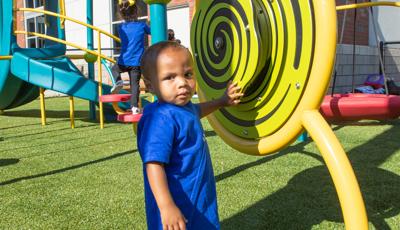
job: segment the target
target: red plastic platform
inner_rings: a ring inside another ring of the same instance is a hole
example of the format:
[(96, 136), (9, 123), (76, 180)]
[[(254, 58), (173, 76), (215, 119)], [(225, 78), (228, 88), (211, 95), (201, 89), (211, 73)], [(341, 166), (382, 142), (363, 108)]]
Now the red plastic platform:
[(118, 121), (126, 123), (135, 123), (139, 122), (140, 118), (141, 118), (142, 114), (136, 114), (134, 115), (130, 113), (125, 113), (127, 114), (118, 114), (117, 119)]
[(350, 93), (348, 94), (336, 94), (332, 96), (330, 95), (325, 96), (320, 108), (321, 113), (327, 120), (336, 121), (353, 121), (366, 119), (369, 120), (381, 120), (394, 119), (400, 116), (400, 96), (393, 95), (373, 94), (360, 94), (356, 93), (354, 94)]
[(126, 102), (130, 100), (131, 94), (110, 94), (106, 95), (102, 95), (100, 98), (100, 101), (103, 102)]

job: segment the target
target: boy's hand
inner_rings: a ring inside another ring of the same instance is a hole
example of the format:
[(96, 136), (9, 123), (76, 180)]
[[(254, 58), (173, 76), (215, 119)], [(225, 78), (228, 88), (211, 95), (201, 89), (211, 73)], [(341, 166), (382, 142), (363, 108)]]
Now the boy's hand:
[(223, 106), (229, 106), (238, 105), (240, 102), (241, 97), (245, 94), (239, 92), (241, 88), (236, 84), (238, 83), (232, 83), (232, 81), (229, 81), (227, 87), (227, 88), (224, 94), (220, 99)]
[(236, 84), (238, 83), (232, 83), (232, 81), (228, 81), (227, 88), (223, 96), (222, 96), (216, 100), (212, 100), (207, 102), (199, 103), (201, 113), (200, 114), (200, 118), (204, 117), (218, 109), (222, 108), (221, 107), (237, 105), (240, 103), (241, 98), (244, 94), (240, 92), (240, 87)]
[(160, 208), (161, 220), (162, 220), (163, 230), (186, 230), (186, 223), (187, 221), (179, 209), (176, 205), (169, 205), (166, 207)]

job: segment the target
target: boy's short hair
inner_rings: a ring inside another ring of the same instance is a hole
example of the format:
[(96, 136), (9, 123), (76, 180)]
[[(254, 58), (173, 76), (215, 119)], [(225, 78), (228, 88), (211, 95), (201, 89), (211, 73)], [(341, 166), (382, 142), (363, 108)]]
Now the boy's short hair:
[(134, 21), (138, 19), (138, 9), (136, 4), (132, 5), (130, 5), (129, 1), (125, 0), (127, 1), (122, 1), (121, 5), (120, 3), (119, 6), (119, 11), (122, 18), (126, 21)]
[(182, 45), (176, 42), (170, 41), (162, 41), (151, 46), (145, 51), (141, 59), (141, 70), (143, 75), (143, 79), (147, 87), (150, 84), (151, 80), (151, 76), (157, 74), (157, 68), (156, 70), (157, 64), (158, 56), (164, 51), (168, 49), (181, 49), (186, 51), (190, 53), (188, 49)]

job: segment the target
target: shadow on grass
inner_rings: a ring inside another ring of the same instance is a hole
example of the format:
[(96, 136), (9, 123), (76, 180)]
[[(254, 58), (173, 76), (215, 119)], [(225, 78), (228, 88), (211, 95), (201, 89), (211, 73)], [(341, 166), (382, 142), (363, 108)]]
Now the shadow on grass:
[(34, 126), (40, 125), (40, 123), (38, 122), (36, 123), (24, 124), (13, 126), (8, 127), (4, 127), (0, 128), (0, 130), (14, 129), (17, 128), (21, 127)]
[(227, 178), (234, 176), (242, 171), (265, 163), (270, 161), (280, 156), (284, 155), (284, 154), (280, 152), (275, 154), (263, 157), (261, 159), (245, 164), (241, 165), (226, 172), (220, 174), (216, 176), (215, 177), (216, 182), (218, 182)]
[[(40, 119), (40, 110), (38, 109), (29, 109), (27, 110), (7, 111), (1, 116), (18, 117), (23, 117), (36, 118)], [(69, 121), (69, 110), (46, 110), (46, 118), (58, 118), (62, 119), (62, 120), (47, 122), (45, 123), (49, 124), (64, 121)], [(79, 110), (75, 110), (74, 113), (75, 120), (78, 120), (91, 123), (98, 123), (98, 121), (89, 119), (89, 111)], [(110, 119), (106, 119), (107, 124), (108, 123), (120, 123), (114, 119)], [(111, 117), (116, 118), (112, 115), (108, 115), (107, 113), (112, 111), (105, 110), (104, 112), (105, 114), (105, 118)], [(97, 119), (99, 116), (97, 113), (96, 115)]]
[(131, 154), (137, 151), (138, 150), (129, 150), (131, 151), (127, 151), (119, 153), (114, 154), (107, 157), (83, 163), (60, 169), (54, 170), (47, 172), (34, 175), (27, 176), (16, 178), (9, 180), (1, 182), (0, 181), (0, 186), (8, 185), (26, 180), (34, 179), (42, 177), (48, 176), (73, 170), (85, 167), (90, 165), (99, 163), (110, 160), (127, 155)]
[[(55, 133), (61, 131), (70, 130), (74, 130), (70, 128), (72, 127), (66, 127), (54, 129), (50, 128), (43, 127), (39, 127), (40, 129), (41, 130), (45, 129), (43, 131), (32, 130), (32, 133), (28, 133), (12, 136), (7, 137), (7, 139), (24, 138), (22, 137), (33, 136), (37, 136), (42, 134), (51, 133)], [(94, 124), (90, 124), (92, 125), (80, 126), (74, 128), (75, 130), (78, 129), (91, 127), (95, 127), (98, 126)], [(31, 140), (41, 139), (44, 138), (49, 138), (46, 136), (44, 137), (43, 137), (32, 139)], [(52, 136), (53, 138), (57, 136), (64, 135), (66, 134), (60, 134), (58, 135)], [(70, 132), (69, 134), (71, 134)]]
[[(46, 143), (33, 145), (21, 146), (14, 147), (6, 149), (1, 149), (1, 151), (14, 151), (24, 149), (36, 148), (51, 149), (51, 147), (60, 144), (64, 144), (69, 142), (78, 141), (82, 140), (84, 138), (80, 137), (76, 137), (78, 138), (71, 138), (64, 140), (57, 141)], [(67, 136), (72, 134), (68, 133), (65, 133), (67, 134), (62, 134), (49, 137), (37, 138), (30, 139), (30, 141), (35, 140), (42, 139), (46, 139), (51, 140), (56, 139), (53, 137)], [(117, 134), (119, 133), (123, 133), (121, 132), (117, 132)], [(104, 134), (100, 136), (105, 136)], [(27, 158), (25, 157), (24, 157), (22, 158)]]
[(393, 120), (389, 120), (385, 121), (374, 120), (356, 121), (342, 121), (332, 122), (329, 124), (334, 125), (336, 126), (331, 129), (334, 131), (336, 131), (347, 126), (371, 126), (390, 125), (394, 125), (399, 122), (398, 121), (397, 119)]
[[(285, 187), (268, 196), (240, 212), (223, 221), (220, 226), (224, 229), (309, 229), (324, 221), (343, 223), (343, 219), (337, 196), (329, 172), (325, 166), (319, 166), (303, 170), (292, 178)], [(392, 154), (399, 150), (400, 144), (394, 137), (398, 137), (400, 133), (398, 127), (394, 126), (367, 142), (349, 151), (348, 156), (352, 164), (362, 192), (367, 211), (369, 221), (373, 224), (376, 229), (391, 229), (384, 219), (398, 215), (400, 211), (400, 176), (389, 171), (379, 168)], [(308, 152), (300, 151), (321, 161), (324, 160), (317, 154)], [(261, 159), (252, 164), (263, 163)]]
[(15, 158), (8, 158), (4, 159), (0, 159), (0, 167), (8, 166), (13, 164), (17, 164), (20, 160)]
[[(39, 109), (30, 109), (26, 110), (8, 111), (6, 111), (3, 115), (3, 116), (16, 117), (27, 117), (36, 118), (36, 117), (40, 118), (40, 113), (41, 113)], [(46, 110), (46, 117), (49, 118), (64, 118), (69, 117), (69, 110)], [(89, 111), (84, 111), (78, 110), (74, 112), (75, 118), (85, 118), (89, 116)]]

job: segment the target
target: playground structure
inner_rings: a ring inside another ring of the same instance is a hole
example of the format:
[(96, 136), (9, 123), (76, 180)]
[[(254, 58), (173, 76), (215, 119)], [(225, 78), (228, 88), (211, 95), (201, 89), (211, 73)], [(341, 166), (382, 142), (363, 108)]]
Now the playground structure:
[[(238, 1), (196, 1), (196, 10), (191, 29), (191, 45), (194, 56), (199, 88), (198, 93), (202, 101), (218, 97), (223, 93), (227, 81), (232, 80), (238, 82), (245, 94), (242, 104), (236, 107), (223, 109), (208, 117), (213, 128), (225, 142), (242, 152), (254, 155), (266, 155), (281, 150), (294, 141), (305, 129), (316, 143), (321, 152), (335, 185), (343, 212), (345, 224), (348, 229), (368, 229), (368, 223), (364, 204), (356, 178), (346, 154), (329, 126), (318, 111), (321, 102), (328, 86), (334, 62), (336, 43), (336, 10), (379, 5), (394, 5), (399, 3), (380, 2), (348, 5), (336, 7), (334, 0), (286, 1), (240, 0)], [(0, 110), (17, 107), (33, 100), (39, 95), (39, 87), (54, 90), (99, 103), (101, 127), (103, 123), (103, 104), (98, 100), (104, 94), (109, 94), (110, 87), (94, 80), (84, 78), (65, 53), (65, 46), (70, 45), (97, 57), (97, 63), (100, 67), (103, 59), (115, 62), (101, 53), (100, 34), (111, 35), (87, 23), (78, 22), (66, 16), (63, 10), (64, 1), (45, 1), (45, 11), (31, 9), (12, 9), (16, 6), (10, 0), (0, 2), (1, 43), (0, 52)], [(24, 31), (16, 31), (13, 27), (13, 11), (35, 11), (48, 15), (49, 28), (46, 35), (34, 34), (47, 39), (44, 49), (28, 49), (17, 47), (13, 34), (29, 34)], [(90, 28), (98, 33), (97, 53), (89, 44), (87, 49), (64, 41), (65, 36), (62, 25), (64, 20), (70, 20)], [(166, 5), (168, 0), (144, 1), (150, 5), (150, 17), (153, 43), (166, 39)], [(98, 67), (100, 77), (103, 71)]]
[[(355, 10), (353, 21), (353, 55), (352, 68), (353, 72), (352, 77), (352, 88), (351, 92), (342, 94), (335, 94), (335, 90), (337, 73), (335, 69), (333, 80), (332, 91), (330, 95), (325, 96), (320, 108), (320, 112), (323, 114), (324, 118), (330, 121), (348, 121), (371, 120), (386, 120), (395, 119), (400, 116), (400, 95), (391, 95), (391, 91), (389, 87), (388, 79), (384, 70), (383, 47), (386, 42), (379, 41), (379, 38), (377, 34), (377, 28), (374, 17), (373, 9), (369, 7), (369, 14), (372, 19), (373, 30), (377, 43), (377, 50), (379, 48), (381, 55), (379, 55), (379, 74), (370, 74), (364, 84), (365, 86), (370, 88), (364, 88), (368, 93), (356, 93), (354, 84), (355, 72), (355, 38), (357, 10)], [(345, 22), (344, 24), (343, 22), (341, 31), (339, 44), (343, 43), (342, 42)], [(383, 2), (383, 5), (387, 4), (389, 6), (400, 7), (400, 3), (392, 2), (390, 4)], [(375, 88), (379, 88), (386, 93), (384, 94), (380, 94), (373, 90)], [(346, 7), (338, 7), (338, 10), (346, 10)], [(360, 7), (369, 5), (364, 3), (359, 5)], [(346, 19), (346, 11), (343, 17), (344, 22)], [(373, 89), (369, 91), (368, 89)]]

